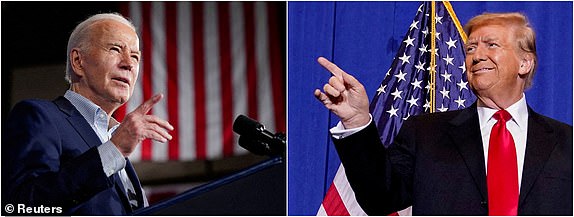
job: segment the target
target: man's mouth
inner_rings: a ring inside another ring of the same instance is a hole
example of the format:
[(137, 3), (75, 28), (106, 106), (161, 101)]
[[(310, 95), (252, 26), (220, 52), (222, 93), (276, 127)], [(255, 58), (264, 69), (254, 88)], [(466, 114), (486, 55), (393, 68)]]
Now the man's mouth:
[(478, 73), (490, 71), (494, 69), (495, 68), (484, 67), (480, 67), (482, 68), (472, 69), (472, 71), (470, 72), (474, 73)]
[(117, 81), (118, 81), (122, 83), (124, 83), (129, 86), (130, 86), (130, 82), (129, 79), (122, 77), (115, 77), (111, 79)]

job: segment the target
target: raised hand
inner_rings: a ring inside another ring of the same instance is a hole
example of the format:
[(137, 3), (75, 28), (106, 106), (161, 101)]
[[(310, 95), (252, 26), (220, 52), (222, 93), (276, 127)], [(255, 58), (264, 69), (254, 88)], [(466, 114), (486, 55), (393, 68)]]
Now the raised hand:
[(340, 118), (343, 125), (348, 129), (362, 126), (368, 123), (370, 119), (369, 114), (369, 103), (367, 95), (363, 85), (358, 80), (341, 69), (336, 65), (323, 57), (319, 57), (317, 61), (333, 75), (327, 84), (323, 86), (324, 93), (317, 89), (314, 92), (315, 97), (324, 104), (324, 106)]
[(126, 115), (123, 121), (115, 132), (111, 139), (111, 140), (122, 154), (127, 157), (133, 152), (138, 143), (145, 139), (149, 138), (161, 142), (166, 142), (172, 139), (172, 136), (167, 132), (174, 129), (173, 126), (166, 121), (152, 115), (147, 115), (153, 106), (163, 98), (163, 94), (157, 94), (142, 104), (132, 112)]

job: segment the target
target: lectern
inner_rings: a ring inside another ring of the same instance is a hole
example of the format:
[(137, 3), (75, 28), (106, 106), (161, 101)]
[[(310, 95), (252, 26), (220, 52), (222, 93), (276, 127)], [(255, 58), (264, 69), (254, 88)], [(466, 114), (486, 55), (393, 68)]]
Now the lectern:
[(258, 215), (275, 215), (286, 216), (286, 165), (283, 157), (274, 157), (256, 165), (234, 174), (212, 182), (193, 188), (174, 197), (163, 201), (135, 212), (134, 215), (241, 215), (247, 215), (251, 216)]

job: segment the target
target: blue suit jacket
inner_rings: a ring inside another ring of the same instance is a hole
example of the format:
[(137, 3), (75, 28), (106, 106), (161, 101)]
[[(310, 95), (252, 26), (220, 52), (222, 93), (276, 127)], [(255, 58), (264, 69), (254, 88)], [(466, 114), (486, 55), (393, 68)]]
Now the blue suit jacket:
[[(4, 125), (2, 136), (2, 196), (4, 204), (26, 204), (27, 206), (62, 207), (64, 215), (125, 215), (131, 213), (132, 209), (124, 192), (124, 188), (117, 174), (107, 177), (103, 170), (100, 157), (97, 148), (102, 143), (88, 123), (68, 100), (61, 96), (53, 101), (39, 100), (27, 100), (16, 104)], [(141, 188), (135, 187), (141, 193)]]
[[(463, 110), (414, 116), (404, 122), (392, 145), (386, 150), (382, 144), (374, 124), (359, 132), (343, 139), (334, 141), (351, 186), (361, 207), (370, 215), (386, 215), (413, 205), (413, 215), (488, 215), (488, 202), (484, 154), (477, 110), (475, 105)], [(572, 175), (573, 170), (572, 149), (572, 127), (536, 113), (529, 108), (528, 126), (526, 148), (518, 208), (518, 215), (572, 215), (573, 188)]]

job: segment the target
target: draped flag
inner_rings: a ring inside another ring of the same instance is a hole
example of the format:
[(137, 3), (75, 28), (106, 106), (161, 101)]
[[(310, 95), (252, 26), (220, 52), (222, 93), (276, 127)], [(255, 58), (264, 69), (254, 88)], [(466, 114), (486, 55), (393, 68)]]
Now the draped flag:
[(164, 99), (154, 106), (150, 113), (170, 122), (175, 128), (171, 133), (173, 139), (165, 144), (147, 139), (142, 142), (130, 158), (135, 161), (142, 160), (166, 161), (171, 160), (187, 161), (192, 160), (215, 159), (247, 152), (236, 145), (237, 137), (232, 130), (233, 121), (240, 114), (244, 114), (264, 124), (269, 131), (285, 132), (285, 74), (283, 58), (281, 28), (284, 22), (277, 16), (281, 2), (129, 2), (122, 6), (122, 13), (131, 19), (136, 27), (140, 37), (140, 48), (142, 55), (138, 80), (132, 97), (127, 104), (116, 112), (115, 117), (120, 120), (130, 111), (157, 93), (164, 93)]
[[(370, 105), (370, 111), (379, 131), (380, 139), (387, 148), (392, 142), (403, 122), (411, 116), (431, 112), (461, 109), (471, 105), (476, 99), (468, 85), (466, 75), (464, 46), (466, 36), (449, 2), (424, 2), (420, 6), (399, 48), (390, 68), (387, 72)], [(341, 165), (338, 170), (332, 183), (319, 210), (318, 215), (366, 215), (359, 206), (345, 176), (343, 165)], [(410, 207), (393, 214), (398, 215), (411, 215)]]

